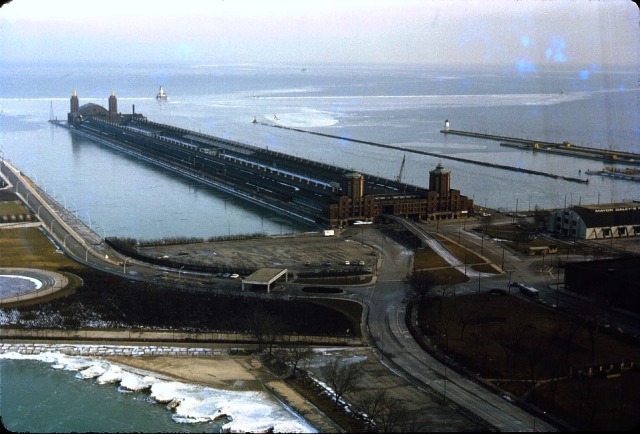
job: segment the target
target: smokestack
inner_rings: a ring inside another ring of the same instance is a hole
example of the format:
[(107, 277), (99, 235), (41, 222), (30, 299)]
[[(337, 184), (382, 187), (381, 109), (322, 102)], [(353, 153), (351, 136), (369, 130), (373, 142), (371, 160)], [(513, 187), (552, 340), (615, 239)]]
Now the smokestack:
[(135, 115), (135, 104), (133, 104), (132, 107), (132, 114)]

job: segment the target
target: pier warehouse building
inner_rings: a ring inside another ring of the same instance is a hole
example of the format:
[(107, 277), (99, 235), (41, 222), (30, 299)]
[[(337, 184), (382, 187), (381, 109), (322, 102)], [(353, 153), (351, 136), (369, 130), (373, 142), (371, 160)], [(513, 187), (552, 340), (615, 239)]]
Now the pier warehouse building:
[[(133, 106), (131, 115), (117, 112), (117, 99), (114, 92), (109, 98), (108, 110), (94, 103), (80, 106), (78, 96), (73, 92), (67, 122), (51, 121), (78, 134), (168, 169), (172, 171), (292, 218), (330, 227), (342, 226), (358, 221), (378, 221), (386, 215), (403, 217), (418, 220), (457, 219), (473, 212), (473, 201), (451, 187), (451, 173), (440, 164), (428, 173), (429, 189), (350, 170), (172, 126), (153, 122), (136, 113)], [(247, 128), (260, 128), (249, 123)]]
[(566, 209), (559, 209), (552, 213), (549, 222), (549, 231), (559, 236), (569, 237), (579, 239), (605, 239), (625, 237), (634, 237), (640, 235), (640, 202), (626, 202), (613, 204), (576, 206)]

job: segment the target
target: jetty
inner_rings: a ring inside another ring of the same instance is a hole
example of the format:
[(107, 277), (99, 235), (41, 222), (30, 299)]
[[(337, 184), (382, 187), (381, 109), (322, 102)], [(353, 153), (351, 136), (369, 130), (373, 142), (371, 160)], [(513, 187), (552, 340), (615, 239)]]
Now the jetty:
[(444, 134), (449, 134), (499, 141), (501, 146), (511, 147), (527, 151), (550, 153), (571, 157), (603, 161), (609, 163), (623, 164), (636, 166), (640, 166), (640, 154), (636, 153), (575, 145), (567, 141), (559, 143), (505, 136), (458, 130), (449, 129), (445, 122), (445, 129), (439, 131)]
[(397, 150), (404, 152), (428, 156), (482, 166), (539, 176), (542, 176), (571, 182), (582, 183), (589, 183), (588, 179), (566, 176), (550, 173), (501, 164), (475, 160), (443, 154), (406, 148), (397, 146), (362, 140), (341, 136), (311, 131), (280, 125), (261, 122), (256, 122), (255, 117), (252, 123), (304, 133), (331, 138), (383, 148)]

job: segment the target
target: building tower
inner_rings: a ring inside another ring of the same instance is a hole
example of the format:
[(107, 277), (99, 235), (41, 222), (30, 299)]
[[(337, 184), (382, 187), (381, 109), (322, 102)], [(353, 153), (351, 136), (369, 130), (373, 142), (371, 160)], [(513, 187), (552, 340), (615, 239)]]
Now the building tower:
[(117, 106), (117, 99), (114, 91), (112, 91), (108, 101), (109, 120), (113, 121), (118, 117)]
[(70, 99), (70, 111), (69, 111), (67, 120), (69, 124), (73, 124), (77, 122), (80, 116), (79, 109), (79, 100), (75, 91), (74, 90)]
[(437, 193), (440, 199), (445, 199), (448, 197), (450, 190), (450, 172), (444, 169), (442, 163), (439, 163), (435, 170), (430, 171), (429, 182), (429, 190)]
[(70, 99), (70, 113), (71, 115), (75, 115), (79, 113), (79, 100), (77, 96), (76, 91), (74, 90)]
[(344, 175), (342, 182), (342, 187), (343, 195), (349, 197), (353, 201), (360, 201), (364, 195), (364, 177), (359, 173), (355, 172), (351, 172)]
[(445, 131), (449, 131), (450, 129), (450, 124), (448, 120), (445, 120), (444, 129)]

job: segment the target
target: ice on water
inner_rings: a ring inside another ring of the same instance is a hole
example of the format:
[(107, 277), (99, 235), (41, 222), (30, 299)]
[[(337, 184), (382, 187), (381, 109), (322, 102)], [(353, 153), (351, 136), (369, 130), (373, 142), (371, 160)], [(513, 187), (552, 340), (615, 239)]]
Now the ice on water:
[(144, 376), (136, 374), (123, 370), (121, 375), (120, 386), (123, 390), (134, 392), (144, 391), (150, 389), (152, 385), (160, 380), (152, 376)]
[(134, 392), (148, 391), (152, 400), (165, 405), (173, 414), (172, 418), (177, 423), (202, 423), (224, 418), (229, 420), (223, 427), (224, 432), (261, 432), (265, 431), (282, 432), (318, 432), (303, 419), (281, 405), (265, 392), (230, 391), (173, 381), (162, 380), (152, 376), (128, 371), (126, 367), (110, 363), (102, 359), (85, 357), (72, 357), (53, 352), (48, 352), (35, 355), (25, 355), (14, 352), (2, 353), (0, 358), (20, 360), (33, 360), (49, 363), (52, 368), (73, 371), (77, 371), (76, 377), (83, 379), (94, 379), (97, 384), (119, 384), (119, 390)]

